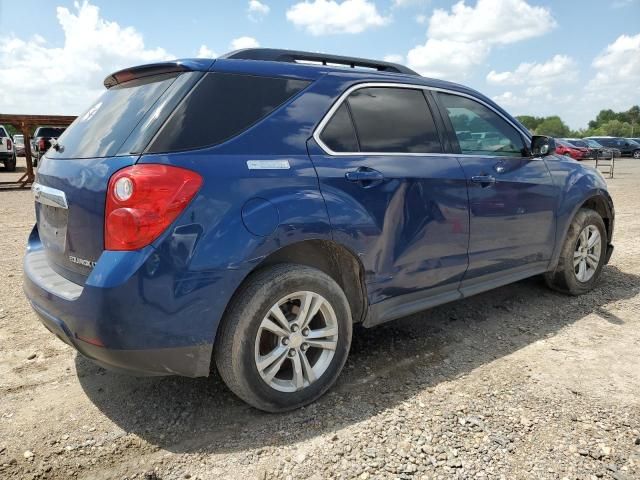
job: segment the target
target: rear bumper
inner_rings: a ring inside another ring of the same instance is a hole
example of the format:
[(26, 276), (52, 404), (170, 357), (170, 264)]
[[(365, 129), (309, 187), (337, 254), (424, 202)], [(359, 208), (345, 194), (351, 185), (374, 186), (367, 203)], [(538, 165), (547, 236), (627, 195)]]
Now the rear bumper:
[(80, 353), (97, 364), (110, 370), (138, 376), (148, 376), (179, 375), (192, 377), (205, 376), (209, 375), (210, 361), (212, 350), (211, 345), (137, 350), (119, 350), (91, 344), (74, 337), (68, 326), (61, 320), (51, 315), (35, 303), (31, 302), (32, 307), (39, 317), (44, 326), (61, 340), (74, 348)]
[(9, 160), (13, 159), (14, 155), (14, 152), (12, 151), (10, 152), (0, 152), (0, 161)]
[(194, 272), (186, 269), (184, 263), (179, 267), (170, 252), (160, 252), (151, 247), (132, 252), (104, 252), (82, 286), (71, 282), (50, 267), (35, 227), (24, 259), (24, 291), (33, 308), (44, 325), (63, 341), (104, 367), (138, 375), (179, 375), (193, 377), (209, 375), (216, 330), (229, 299), (246, 274), (245, 270), (205, 271)]

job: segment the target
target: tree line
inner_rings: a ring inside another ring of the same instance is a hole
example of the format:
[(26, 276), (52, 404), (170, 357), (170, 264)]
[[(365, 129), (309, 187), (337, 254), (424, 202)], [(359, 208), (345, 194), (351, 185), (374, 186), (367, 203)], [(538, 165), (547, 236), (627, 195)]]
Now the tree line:
[(560, 117), (556, 115), (545, 117), (539, 117), (527, 115), (522, 115), (516, 117), (522, 124), (534, 134), (558, 137), (579, 138), (593, 136), (640, 137), (640, 106), (636, 105), (626, 111), (620, 112), (615, 112), (611, 109), (601, 110), (598, 114), (595, 119), (590, 121), (586, 129), (573, 130), (568, 127)]

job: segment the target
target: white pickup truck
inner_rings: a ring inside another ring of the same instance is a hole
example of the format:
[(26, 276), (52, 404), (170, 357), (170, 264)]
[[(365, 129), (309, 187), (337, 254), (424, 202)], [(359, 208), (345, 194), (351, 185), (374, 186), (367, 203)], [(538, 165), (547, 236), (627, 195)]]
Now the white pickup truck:
[(4, 163), (5, 169), (8, 171), (15, 171), (16, 167), (16, 155), (14, 146), (12, 138), (8, 133), (7, 129), (2, 125), (0, 125), (0, 162)]

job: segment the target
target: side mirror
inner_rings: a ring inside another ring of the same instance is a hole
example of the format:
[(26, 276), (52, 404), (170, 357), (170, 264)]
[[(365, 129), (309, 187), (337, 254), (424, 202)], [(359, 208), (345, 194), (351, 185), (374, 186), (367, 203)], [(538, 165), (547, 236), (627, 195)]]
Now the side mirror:
[(532, 137), (531, 150), (532, 156), (537, 157), (541, 157), (549, 155), (555, 153), (556, 147), (555, 139), (552, 137), (536, 135)]

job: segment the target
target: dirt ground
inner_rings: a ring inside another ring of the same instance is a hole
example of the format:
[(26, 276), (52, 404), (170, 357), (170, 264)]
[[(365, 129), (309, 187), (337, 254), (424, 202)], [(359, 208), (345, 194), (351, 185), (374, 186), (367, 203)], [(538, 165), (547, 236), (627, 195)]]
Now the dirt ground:
[[(608, 181), (617, 211), (614, 255), (596, 290), (577, 299), (549, 291), (537, 277), (369, 330), (356, 330), (350, 358), (337, 386), (314, 405), (286, 415), (263, 414), (236, 399), (217, 377), (197, 379), (173, 378), (134, 378), (108, 372), (85, 360), (42, 327), (22, 294), (22, 257), (27, 235), (35, 222), (30, 191), (0, 191), (0, 478), (167, 479), (259, 479), (390, 478), (413, 479), (481, 478), (640, 479), (640, 160), (618, 160), (616, 178)], [(15, 174), (0, 172), (0, 181), (16, 178), (24, 171), (24, 160)]]

